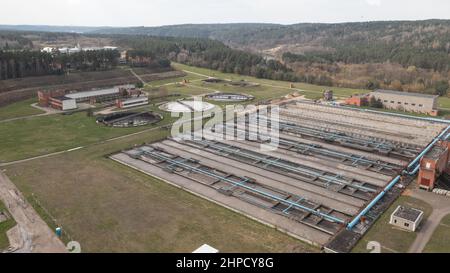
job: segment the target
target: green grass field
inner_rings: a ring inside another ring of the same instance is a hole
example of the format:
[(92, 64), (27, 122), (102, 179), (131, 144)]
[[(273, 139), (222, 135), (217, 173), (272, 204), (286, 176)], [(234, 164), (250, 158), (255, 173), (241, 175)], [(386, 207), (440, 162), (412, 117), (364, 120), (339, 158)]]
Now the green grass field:
[(11, 105), (0, 107), (0, 121), (19, 117), (31, 116), (32, 115), (40, 114), (44, 113), (44, 112), (31, 106), (31, 104), (36, 102), (38, 101), (34, 98), (30, 99), (11, 104)]
[[(173, 63), (173, 67), (180, 70), (190, 71), (196, 73), (201, 74), (212, 77), (216, 77), (224, 79), (235, 80), (245, 80), (258, 83), (267, 85), (271, 85), (277, 87), (289, 88), (291, 83), (290, 82), (270, 80), (266, 79), (260, 79), (253, 77), (247, 76), (228, 73), (224, 73), (217, 71), (204, 68), (193, 67), (177, 63)], [(294, 88), (298, 89), (302, 89), (309, 92), (316, 92), (321, 95), (324, 90), (331, 88), (336, 96), (348, 97), (353, 94), (367, 92), (367, 90), (347, 88), (333, 87), (321, 86), (303, 83), (294, 83)], [(294, 92), (295, 90), (290, 91)]]
[[(9, 219), (5, 221), (0, 223), (0, 252), (5, 249), (8, 248), (9, 244), (9, 242), (6, 232), (10, 229), (16, 224), (13, 218), (9, 218)], [(5, 210), (8, 214), (6, 207), (2, 201), (0, 199), (0, 212), (5, 212)]]
[(448, 97), (439, 97), (438, 100), (438, 106), (439, 108), (443, 108), (450, 109), (450, 98)]
[(379, 242), (382, 248), (382, 252), (391, 253), (406, 253), (414, 241), (417, 235), (413, 232), (404, 231), (389, 224), (390, 216), (397, 207), (399, 205), (404, 205), (413, 207), (424, 211), (424, 218), (423, 222), (425, 222), (428, 217), (431, 213), (432, 209), (430, 205), (418, 199), (406, 196), (400, 196), (389, 209), (385, 211), (382, 215), (362, 238), (351, 252), (362, 253), (370, 252), (366, 248), (368, 242), (373, 241)]
[(171, 85), (174, 83), (180, 83), (184, 80), (188, 80), (190, 82), (197, 81), (205, 78), (203, 77), (192, 74), (188, 74), (187, 76), (183, 77), (172, 78), (168, 79), (152, 81), (148, 83), (147, 84), (148, 87), (152, 87), (166, 85)]
[[(84, 252), (190, 252), (206, 242), (224, 252), (317, 252), (318, 250), (273, 229), (198, 197), (114, 162), (103, 156), (136, 145), (164, 138), (169, 131), (159, 130), (92, 146), (74, 152), (6, 167), (6, 173), (30, 201), (33, 195), (52, 215), (47, 216), (43, 209), (35, 208), (53, 229), (57, 224), (50, 219), (56, 218), (59, 225), (75, 240), (79, 241)], [(37, 202), (31, 202), (35, 207)]]
[[(114, 128), (95, 123), (95, 118), (87, 116), (85, 112), (81, 112), (70, 115), (61, 115), (59, 114), (0, 123), (0, 139), (2, 139), (0, 146), (0, 162), (7, 162), (41, 155), (65, 150), (98, 142), (103, 140), (137, 132), (172, 122), (169, 114), (164, 113), (165, 118), (160, 124), (131, 128)], [(155, 110), (149, 106), (148, 110)]]
[(430, 240), (425, 247), (424, 251), (422, 252), (429, 253), (449, 253), (450, 251), (450, 215), (446, 215), (441, 221), (441, 222), (434, 232)]

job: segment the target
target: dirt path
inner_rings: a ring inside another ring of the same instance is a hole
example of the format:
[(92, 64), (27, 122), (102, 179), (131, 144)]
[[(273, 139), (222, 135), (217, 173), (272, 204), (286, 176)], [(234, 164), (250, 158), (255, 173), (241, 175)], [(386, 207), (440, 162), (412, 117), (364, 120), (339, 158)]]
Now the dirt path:
[(408, 252), (411, 253), (421, 253), (432, 236), (435, 230), (439, 225), (443, 217), (450, 214), (450, 198), (421, 190), (415, 189), (410, 192), (410, 196), (421, 200), (428, 203), (433, 207), (433, 211), (421, 229), (417, 232), (417, 236), (415, 240), (411, 246)]
[(130, 71), (133, 75), (134, 76), (143, 84), (145, 85), (147, 83), (136, 73), (135, 72), (133, 69), (130, 69)]
[(203, 74), (202, 74), (195, 72), (187, 70), (182, 70), (183, 72), (199, 76), (207, 78), (211, 78), (210, 76)]
[(36, 253), (56, 253), (67, 252), (65, 245), (58, 239), (54, 233), (40, 217), (31, 205), (26, 200), (15, 186), (4, 173), (0, 171), (0, 197), (17, 223), (17, 226), (14, 231), (9, 233), (13, 238), (13, 243), (14, 241), (12, 252), (16, 252), (27, 253), (31, 252)]

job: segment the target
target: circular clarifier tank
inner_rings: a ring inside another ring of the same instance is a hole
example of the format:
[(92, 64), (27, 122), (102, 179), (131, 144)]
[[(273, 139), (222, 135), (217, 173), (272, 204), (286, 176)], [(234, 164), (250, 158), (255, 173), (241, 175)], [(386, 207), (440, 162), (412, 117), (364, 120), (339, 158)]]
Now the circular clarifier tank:
[(204, 96), (209, 100), (225, 102), (239, 102), (252, 100), (254, 97), (250, 95), (238, 93), (215, 93)]
[(199, 112), (204, 112), (212, 109), (216, 106), (212, 104), (207, 102), (199, 101), (173, 101), (175, 102), (170, 102), (163, 105), (159, 108), (165, 111), (177, 113)]

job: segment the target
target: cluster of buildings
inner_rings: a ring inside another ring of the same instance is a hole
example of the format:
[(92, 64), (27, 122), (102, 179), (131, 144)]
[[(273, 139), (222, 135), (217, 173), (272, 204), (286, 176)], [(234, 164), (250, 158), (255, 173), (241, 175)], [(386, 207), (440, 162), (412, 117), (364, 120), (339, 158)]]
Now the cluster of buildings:
[(49, 47), (45, 47), (40, 51), (50, 53), (56, 53), (58, 52), (62, 54), (71, 54), (78, 53), (84, 51), (90, 51), (109, 50), (117, 50), (118, 48), (113, 46), (93, 47), (81, 47), (78, 43), (77, 46), (73, 47), (65, 47), (59, 48)]
[(123, 85), (105, 89), (95, 90), (80, 92), (75, 92), (71, 93), (64, 90), (48, 91), (39, 91), (38, 93), (39, 105), (43, 107), (50, 107), (55, 109), (64, 111), (78, 109), (78, 103), (87, 103), (92, 104), (106, 102), (114, 102), (118, 108), (128, 108), (148, 104), (148, 97), (142, 95), (141, 90), (136, 89), (134, 85)]
[(389, 90), (384, 90), (380, 89), (369, 93), (368, 94), (354, 95), (347, 99), (346, 99), (345, 103), (349, 105), (362, 106), (368, 105), (368, 104), (372, 96), (374, 98), (382, 104), (383, 108), (397, 110), (426, 114), (433, 116), (438, 116), (437, 103), (438, 95), (432, 95), (397, 91)]

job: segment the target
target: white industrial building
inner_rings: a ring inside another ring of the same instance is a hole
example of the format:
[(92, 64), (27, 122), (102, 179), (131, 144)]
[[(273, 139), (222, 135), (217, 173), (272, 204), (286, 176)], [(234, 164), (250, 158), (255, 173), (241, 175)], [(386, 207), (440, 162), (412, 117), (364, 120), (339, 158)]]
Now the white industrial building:
[(148, 97), (144, 96), (139, 96), (141, 97), (136, 97), (122, 100), (118, 99), (116, 102), (116, 106), (119, 108), (128, 108), (146, 105), (149, 103)]
[(423, 218), (423, 216), (424, 212), (420, 210), (413, 208), (402, 206), (398, 206), (394, 212), (392, 214), (390, 220), (390, 224), (391, 224), (402, 229), (403, 229), (414, 232), (420, 224)]

